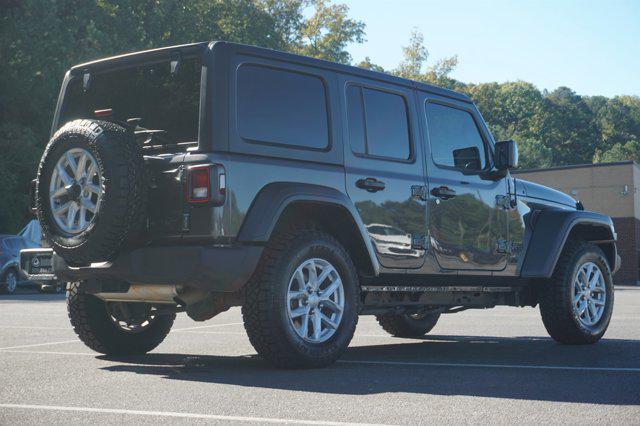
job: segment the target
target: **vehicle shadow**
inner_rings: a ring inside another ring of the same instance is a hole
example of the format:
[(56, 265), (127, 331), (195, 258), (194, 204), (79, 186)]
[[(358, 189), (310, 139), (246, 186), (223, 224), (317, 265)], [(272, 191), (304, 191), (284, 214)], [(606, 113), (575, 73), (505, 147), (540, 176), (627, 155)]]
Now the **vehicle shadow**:
[[(640, 371), (623, 371), (576, 369), (538, 369), (516, 368), (521, 365), (623, 368), (640, 368), (640, 341), (607, 339), (593, 346), (560, 346), (548, 338), (530, 337), (517, 338), (456, 336), (431, 336), (424, 339), (395, 344), (350, 347), (338, 363), (325, 369), (305, 370), (303, 375), (299, 370), (276, 370), (255, 355), (239, 356), (217, 356), (151, 353), (144, 356), (122, 358), (100, 357), (120, 364), (108, 366), (104, 370), (161, 376), (173, 380), (205, 382), (259, 388), (336, 394), (363, 395), (393, 392), (441, 395), (457, 395), (528, 400), (627, 405), (640, 405)], [(493, 365), (480, 367), (468, 364)], [(429, 363), (458, 365), (429, 365)]]

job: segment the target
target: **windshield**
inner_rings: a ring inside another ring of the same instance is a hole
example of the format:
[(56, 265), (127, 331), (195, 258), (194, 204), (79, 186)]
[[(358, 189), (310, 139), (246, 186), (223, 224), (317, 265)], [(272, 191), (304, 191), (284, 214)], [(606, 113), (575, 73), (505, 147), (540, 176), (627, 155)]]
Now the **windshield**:
[(86, 89), (83, 86), (83, 76), (80, 75), (70, 81), (66, 91), (59, 125), (78, 118), (94, 118), (96, 110), (112, 109), (113, 113), (111, 119), (136, 123), (140, 129), (163, 130), (160, 140), (171, 143), (197, 142), (199, 110), (201, 66), (200, 58), (182, 59), (176, 73), (171, 73), (170, 61), (144, 65), (93, 74)]

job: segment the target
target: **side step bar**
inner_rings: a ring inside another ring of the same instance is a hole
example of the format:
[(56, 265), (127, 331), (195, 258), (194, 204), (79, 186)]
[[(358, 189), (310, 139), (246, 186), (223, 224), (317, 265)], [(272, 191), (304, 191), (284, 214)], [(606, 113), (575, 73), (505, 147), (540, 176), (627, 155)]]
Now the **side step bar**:
[(471, 292), (494, 293), (505, 293), (517, 291), (521, 288), (519, 287), (502, 287), (480, 286), (445, 286), (433, 287), (411, 286), (362, 286), (361, 289), (364, 292), (445, 292)]

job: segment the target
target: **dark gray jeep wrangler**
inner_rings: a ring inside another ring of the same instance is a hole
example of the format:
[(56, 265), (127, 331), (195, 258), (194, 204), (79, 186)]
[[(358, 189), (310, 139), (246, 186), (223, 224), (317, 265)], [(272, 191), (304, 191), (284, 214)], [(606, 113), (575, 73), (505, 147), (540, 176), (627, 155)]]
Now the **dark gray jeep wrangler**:
[(169, 332), (177, 312), (185, 311), (193, 320), (204, 321), (233, 306), (240, 306), (249, 340), (261, 356), (280, 367), (318, 367), (333, 363), (350, 343), (360, 314), (374, 314), (383, 328), (396, 337), (418, 337), (430, 332), (441, 315), (473, 308), (540, 305), (544, 325), (555, 340), (569, 344), (595, 343), (602, 337), (610, 321), (613, 304), (612, 273), (620, 266), (611, 218), (584, 210), (582, 205), (560, 192), (511, 177), (509, 170), (517, 166), (517, 148), (513, 141), (496, 142), (469, 97), (444, 89), (352, 67), (224, 41), (177, 46), (114, 57), (72, 67), (63, 81), (49, 141), (33, 184), (33, 205), (50, 248), (22, 252), (21, 265), (32, 278), (56, 276), (67, 282), (68, 313), (77, 335), (92, 349), (110, 355), (142, 354), (155, 348)]

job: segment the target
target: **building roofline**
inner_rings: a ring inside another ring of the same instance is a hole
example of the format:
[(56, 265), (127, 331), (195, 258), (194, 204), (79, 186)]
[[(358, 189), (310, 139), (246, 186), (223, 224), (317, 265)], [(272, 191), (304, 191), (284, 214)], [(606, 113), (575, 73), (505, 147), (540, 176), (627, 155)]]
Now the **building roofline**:
[(629, 161), (611, 162), (602, 163), (584, 164), (569, 165), (563, 166), (559, 166), (544, 168), (533, 168), (529, 169), (515, 170), (511, 171), (511, 174), (519, 174), (530, 173), (543, 172), (557, 170), (563, 170), (585, 168), (590, 168), (603, 167), (614, 166), (627, 165), (632, 164), (638, 166), (633, 160), (627, 160)]

